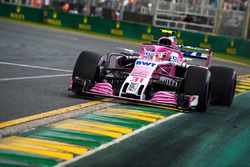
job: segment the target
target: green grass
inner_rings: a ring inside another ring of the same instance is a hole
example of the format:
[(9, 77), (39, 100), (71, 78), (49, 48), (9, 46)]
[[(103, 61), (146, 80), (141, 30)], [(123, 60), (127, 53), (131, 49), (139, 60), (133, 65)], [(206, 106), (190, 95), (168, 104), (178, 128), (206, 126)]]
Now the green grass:
[[(108, 39), (117, 40), (125, 42), (128, 42), (133, 44), (140, 45), (141, 43), (145, 43), (145, 41), (132, 39), (123, 37), (115, 36), (110, 34), (105, 34), (94, 32), (80, 30), (69, 28), (64, 27), (56, 26), (40, 23), (29, 22), (29, 21), (16, 20), (9, 18), (1, 17), (0, 15), (0, 21), (3, 20), (11, 21), (28, 24), (46, 28), (49, 28), (54, 30), (58, 30), (58, 29), (72, 33), (76, 33), (79, 35), (87, 35), (91, 36), (107, 38)], [(224, 60), (224, 61), (228, 61), (244, 65), (250, 66), (250, 58), (247, 58), (235, 55), (230, 55), (218, 53), (213, 53), (213, 57)]]

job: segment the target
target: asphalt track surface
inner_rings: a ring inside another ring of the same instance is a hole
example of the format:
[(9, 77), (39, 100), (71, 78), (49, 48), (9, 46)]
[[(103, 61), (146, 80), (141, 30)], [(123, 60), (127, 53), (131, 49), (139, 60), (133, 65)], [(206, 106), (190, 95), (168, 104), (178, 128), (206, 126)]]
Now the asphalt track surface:
[[(138, 46), (126, 42), (74, 33), (23, 24), (0, 20), (0, 85), (1, 89), (0, 98), (0, 122), (6, 121), (45, 112), (51, 110), (86, 102), (91, 100), (83, 99), (75, 96), (67, 92), (69, 76), (79, 53), (83, 50), (92, 50), (105, 55), (109, 52), (117, 51), (116, 47), (130, 48), (138, 51)], [(249, 124), (250, 117), (248, 104), (250, 99), (249, 94), (244, 94), (236, 98), (236, 101), (231, 108), (211, 107), (206, 114), (197, 113), (185, 114), (177, 118), (159, 125), (140, 134), (130, 138), (119, 144), (70, 165), (71, 166), (115, 166), (249, 166), (250, 144), (246, 141), (250, 141)], [(240, 75), (249, 73), (250, 69), (249, 67), (221, 61), (214, 60), (212, 64), (216, 65), (233, 66)]]
[[(65, 90), (68, 88), (69, 76), (58, 76), (47, 78), (46, 77), (25, 79), (17, 79), (20, 77), (28, 77), (50, 75), (70, 75), (76, 60), (80, 52), (84, 50), (92, 50), (104, 55), (110, 52), (120, 51), (115, 48), (123, 47), (138, 50), (138, 46), (130, 43), (99, 37), (88, 36), (77, 33), (71, 33), (53, 29), (49, 29), (41, 27), (36, 27), (24, 24), (0, 20), (0, 62), (21, 64), (34, 66), (54, 68), (64, 70), (68, 70), (68, 72), (53, 70), (49, 70), (30, 67), (25, 67), (14, 65), (0, 64), (0, 76), (1, 98), (0, 103), (1, 107), (0, 118), (0, 122), (10, 120), (40, 113), (51, 110), (85, 102), (87, 99), (77, 98)], [(239, 75), (249, 73), (250, 68), (235, 64), (221, 61), (214, 60), (213, 64), (217, 65), (232, 66), (236, 69)], [(15, 80), (2, 80), (7, 78), (18, 78)]]
[[(84, 50), (93, 50), (101, 54), (106, 54), (111, 51), (114, 51), (116, 47), (137, 48), (136, 46), (128, 43), (113, 41), (109, 39), (105, 39), (64, 32), (55, 30), (27, 25), (1, 20), (0, 23), (0, 62), (9, 63), (55, 68), (57, 69), (68, 70), (68, 72), (53, 70), (49, 70), (30, 67), (25, 67), (14, 65), (0, 64), (0, 84), (1, 90), (0, 111), (0, 122), (6, 121), (36, 114), (76, 104), (82, 103), (88, 101), (81, 98), (77, 98), (68, 92), (67, 91), (69, 84), (69, 78), (75, 62), (79, 54)], [(28, 77), (50, 75), (65, 75), (68, 74), (68, 76), (54, 77), (48, 78), (42, 77), (38, 79), (37, 78), (23, 79), (17, 79), (20, 77)], [(15, 80), (3, 80), (9, 78), (18, 78)]]

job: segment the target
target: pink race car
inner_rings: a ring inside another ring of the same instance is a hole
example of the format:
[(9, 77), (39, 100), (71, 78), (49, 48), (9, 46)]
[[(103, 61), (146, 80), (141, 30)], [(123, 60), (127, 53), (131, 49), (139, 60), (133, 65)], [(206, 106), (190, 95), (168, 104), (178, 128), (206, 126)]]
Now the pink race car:
[[(110, 97), (114, 97), (122, 99), (174, 107), (182, 109), (186, 111), (194, 111), (205, 112), (209, 104), (231, 106), (234, 97), (236, 82), (236, 73), (234, 69), (226, 67), (214, 66), (208, 68), (212, 54), (211, 49), (207, 49), (196, 47), (177, 45), (174, 31), (164, 30), (160, 31), (166, 35), (155, 42), (154, 40), (151, 44), (143, 44), (140, 48), (140, 52), (134, 52), (133, 50), (125, 49), (120, 53), (116, 53), (108, 54), (106, 59), (101, 55), (88, 51), (83, 51), (78, 58), (74, 68), (69, 90), (79, 95), (96, 95)], [(205, 64), (201, 65), (191, 65), (191, 58), (205, 60)], [(115, 65), (111, 68), (111, 59), (115, 59)]]

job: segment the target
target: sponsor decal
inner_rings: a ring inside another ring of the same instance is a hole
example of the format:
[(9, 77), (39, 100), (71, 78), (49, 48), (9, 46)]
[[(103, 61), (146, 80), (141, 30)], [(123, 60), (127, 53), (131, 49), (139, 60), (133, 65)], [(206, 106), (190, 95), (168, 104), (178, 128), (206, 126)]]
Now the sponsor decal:
[(148, 60), (149, 59), (153, 59), (154, 53), (149, 51), (145, 51), (144, 55), (144, 59)]
[(84, 16), (83, 19), (83, 23), (78, 24), (78, 28), (84, 30), (91, 31), (91, 27), (92, 29), (91, 25), (88, 24), (88, 17)]
[(156, 63), (149, 62), (137, 60), (135, 64), (135, 66), (131, 74), (134, 77), (138, 77), (147, 78), (151, 72), (155, 69), (156, 65)]
[[(137, 69), (133, 71), (131, 75), (135, 77), (140, 77), (147, 78), (147, 77), (149, 73), (148, 71), (141, 71)], [(144, 70), (143, 68), (142, 70)]]
[(57, 12), (54, 12), (53, 14), (53, 18), (44, 18), (43, 21), (48, 24), (52, 25), (61, 26), (62, 25), (61, 20), (57, 19), (58, 17), (58, 16)]
[(121, 28), (120, 30), (121, 25), (120, 27), (120, 21), (117, 21), (116, 24), (116, 28), (111, 29), (111, 34), (121, 36), (123, 36), (124, 32)]
[(18, 6), (17, 5), (16, 12), (11, 12), (9, 17), (15, 19), (21, 20), (25, 20), (25, 15), (21, 13), (21, 8), (22, 7)]
[(139, 85), (139, 83), (132, 83), (134, 82), (130, 83), (129, 88), (128, 86), (128, 91), (133, 92), (135, 92), (137, 88)]
[(136, 61), (136, 65), (144, 66), (148, 67), (152, 67), (156, 66), (156, 63), (148, 62), (140, 61)]
[(199, 96), (198, 95), (194, 95), (190, 97), (189, 100), (189, 107), (197, 106), (198, 104)]
[(237, 51), (236, 48), (227, 48), (226, 51), (227, 54), (236, 55)]
[(61, 26), (61, 21), (59, 20), (51, 19), (47, 18), (49, 19), (44, 19), (44, 22), (51, 25)]
[(183, 44), (184, 42), (182, 38), (181, 40), (181, 32), (179, 30), (177, 33), (177, 43), (179, 44)]
[(111, 29), (111, 34), (121, 36), (123, 36), (123, 30), (115, 29)]
[(142, 38), (141, 36), (142, 40), (148, 41), (152, 41), (154, 38), (154, 36), (149, 34), (142, 34)]
[(188, 55), (197, 57), (201, 57), (202, 55), (202, 53), (189, 51), (181, 50), (181, 51), (184, 55)]
[(146, 51), (144, 55), (144, 58), (147, 59), (148, 59), (148, 58), (150, 55), (150, 53)]
[(137, 59), (136, 64), (136, 65), (133, 70), (131, 74), (134, 77), (138, 77), (147, 78), (152, 70), (154, 70), (154, 67), (156, 67), (156, 63), (142, 61), (138, 61)]
[(147, 30), (147, 34), (142, 34), (141, 39), (147, 41), (152, 41), (154, 39), (154, 35), (151, 34), (152, 28), (151, 26), (148, 26)]
[(208, 35), (207, 33), (204, 37), (204, 41), (200, 43), (200, 47), (205, 48), (211, 48), (211, 45), (207, 42), (209, 41), (208, 38), (209, 40)]
[(178, 59), (178, 55), (179, 56), (177, 53), (173, 52), (170, 54), (170, 62), (172, 62), (176, 63)]
[(237, 51), (234, 45), (234, 39), (232, 38), (230, 42), (230, 47), (226, 49), (226, 53), (232, 55), (236, 55)]

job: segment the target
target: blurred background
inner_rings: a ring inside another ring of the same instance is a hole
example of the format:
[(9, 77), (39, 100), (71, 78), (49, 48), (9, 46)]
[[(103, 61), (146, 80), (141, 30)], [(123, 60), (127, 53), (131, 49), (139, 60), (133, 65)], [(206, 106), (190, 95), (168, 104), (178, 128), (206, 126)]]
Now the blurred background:
[(35, 7), (40, 8), (45, 8), (73, 13), (81, 14), (87, 16), (106, 18), (116, 20), (120, 20), (139, 23), (144, 23), (162, 27), (171, 27), (186, 30), (194, 30), (221, 34), (239, 37), (246, 39), (250, 39), (250, 20), (249, 22), (250, 9), (249, 0), (2, 0), (2, 2)]

